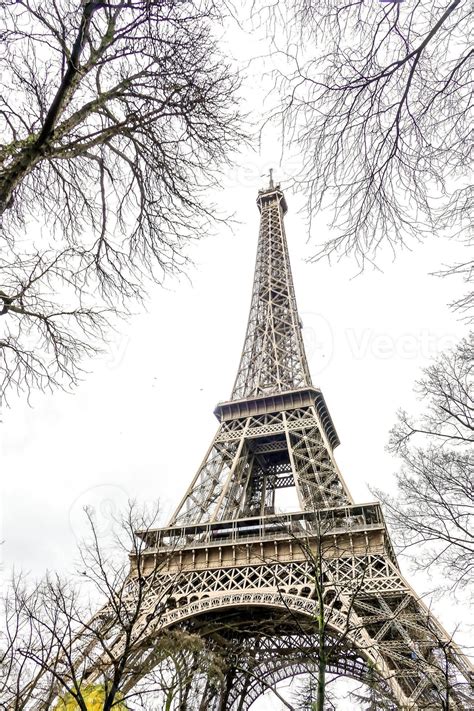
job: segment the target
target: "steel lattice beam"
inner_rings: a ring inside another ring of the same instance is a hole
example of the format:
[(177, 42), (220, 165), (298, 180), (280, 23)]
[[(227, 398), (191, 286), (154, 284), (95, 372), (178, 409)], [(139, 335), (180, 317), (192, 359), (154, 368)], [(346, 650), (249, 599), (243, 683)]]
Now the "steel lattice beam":
[[(331, 669), (365, 681), (370, 671), (381, 693), (391, 696), (402, 709), (437, 709), (447, 679), (449, 703), (453, 709), (474, 708), (470, 687), (472, 667), (400, 573), (378, 503), (355, 505), (334, 459), (333, 450), (339, 441), (321, 392), (311, 384), (298, 315), (283, 220), (287, 207), (282, 191), (275, 186), (260, 192), (257, 201), (261, 216), (255, 274), (247, 332), (231, 400), (216, 406), (219, 428), (195, 476), (167, 528), (137, 533), (146, 542), (144, 575), (155, 571), (155, 591), (137, 629), (145, 674), (155, 638), (164, 630), (184, 626), (216, 645), (217, 632), (227, 638), (234, 657), (228, 655), (231, 684), (216, 701), (220, 710), (244, 711), (265, 689), (263, 678), (273, 683), (290, 675), (314, 670), (314, 619), (322, 610), (332, 634), (344, 640)], [(302, 511), (279, 515), (275, 508), (275, 489), (294, 485)], [(320, 561), (323, 596), (315, 581), (314, 558)], [(147, 630), (146, 645), (143, 641), (143, 629)]]

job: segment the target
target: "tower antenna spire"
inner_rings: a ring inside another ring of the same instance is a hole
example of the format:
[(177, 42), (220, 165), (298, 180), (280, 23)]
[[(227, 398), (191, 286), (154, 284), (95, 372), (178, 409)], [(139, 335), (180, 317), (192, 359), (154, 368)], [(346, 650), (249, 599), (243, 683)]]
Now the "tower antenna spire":
[(269, 185), (270, 189), (274, 187), (273, 176), (273, 168), (270, 168), (269, 171)]

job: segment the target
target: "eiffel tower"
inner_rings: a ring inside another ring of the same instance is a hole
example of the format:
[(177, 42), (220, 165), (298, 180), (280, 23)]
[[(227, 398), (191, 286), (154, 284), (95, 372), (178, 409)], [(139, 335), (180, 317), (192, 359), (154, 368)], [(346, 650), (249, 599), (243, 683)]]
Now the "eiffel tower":
[[(297, 307), (284, 226), (287, 205), (283, 192), (270, 178), (270, 187), (257, 193), (260, 224), (257, 257), (248, 324), (240, 363), (231, 398), (214, 409), (220, 426), (188, 490), (165, 528), (137, 532), (145, 541), (144, 574), (161, 566), (156, 584), (162, 610), (156, 623), (160, 630), (180, 627), (203, 636), (211, 648), (219, 648), (227, 663), (225, 688), (209, 697), (207, 709), (246, 711), (256, 699), (283, 679), (317, 670), (318, 651), (317, 616), (323, 612), (328, 634), (340, 642), (327, 660), (327, 672), (375, 683), (378, 691), (390, 697), (400, 709), (474, 708), (469, 688), (473, 668), (401, 574), (379, 503), (355, 504), (332, 454), (340, 442), (321, 390), (312, 385)], [(278, 489), (296, 489), (298, 511), (279, 514), (274, 501)]]

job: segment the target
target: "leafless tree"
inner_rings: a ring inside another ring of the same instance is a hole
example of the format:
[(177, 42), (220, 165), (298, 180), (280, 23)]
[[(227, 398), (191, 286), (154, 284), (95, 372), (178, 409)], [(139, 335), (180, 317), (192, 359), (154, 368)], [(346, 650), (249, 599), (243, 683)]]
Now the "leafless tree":
[(397, 711), (397, 705), (389, 699), (388, 699), (379, 692), (377, 676), (370, 673), (366, 683), (350, 693), (350, 698), (357, 702), (358, 706), (366, 711)]
[[(161, 590), (158, 584), (161, 566), (157, 566), (145, 576), (132, 574), (141, 569), (145, 543), (134, 533), (139, 528), (143, 533), (155, 524), (156, 512), (141, 514), (133, 504), (115, 530), (114, 538), (103, 541), (89, 513), (90, 533), (80, 549), (79, 564), (81, 584), (77, 585), (53, 575), (32, 586), (23, 578), (15, 579), (4, 597), (2, 633), (0, 637), (0, 693), (2, 707), (11, 711), (59, 709), (58, 699), (63, 701), (64, 711), (74, 708), (86, 711), (93, 695), (99, 694), (103, 711), (129, 709), (189, 709), (195, 686), (205, 680), (212, 685), (219, 684), (222, 676), (217, 656), (208, 650), (200, 638), (181, 629), (159, 634), (154, 630), (160, 619), (161, 599), (169, 590)], [(130, 573), (129, 552), (135, 562)]]
[(452, 656), (452, 645), (453, 639), (441, 638), (438, 634), (436, 637), (436, 648), (431, 664), (428, 668), (429, 672), (436, 668), (436, 673), (441, 675), (442, 684), (434, 691), (436, 695), (435, 706), (443, 711), (450, 711), (455, 707), (453, 703), (453, 695), (457, 695), (460, 703), (467, 709), (474, 703), (474, 688), (472, 682), (472, 678), (470, 685), (465, 679), (458, 676), (450, 663)]
[[(162, 690), (157, 711), (170, 711), (174, 709), (181, 711), (207, 711), (214, 691), (222, 686), (224, 678), (224, 661), (215, 651), (210, 649), (203, 638), (197, 634), (189, 632), (184, 629), (176, 629), (163, 635), (160, 645), (160, 653), (163, 659), (151, 676), (155, 679), (155, 686)], [(150, 676), (144, 683), (150, 685)]]
[(472, 388), (473, 364), (473, 333), (452, 350), (441, 355), (439, 359), (425, 370), (424, 375), (417, 385), (417, 391), (423, 403), (424, 412), (417, 418), (400, 411), (399, 420), (391, 435), (390, 449), (402, 459), (402, 468), (397, 477), (398, 492), (396, 498), (377, 491), (385, 506), (388, 520), (399, 544), (412, 552), (417, 566), (422, 569), (438, 568), (443, 572), (445, 580), (452, 589), (467, 588), (472, 581), (474, 570), (474, 483), (473, 479), (474, 459), (472, 445), (474, 438), (474, 398)]
[(217, 182), (221, 169), (242, 136), (237, 104), (238, 77), (221, 54), (214, 37), (226, 5), (209, 0), (127, 0), (69, 0), (47, 3), (36, 0), (5, 0), (0, 7), (1, 44), (0, 59), (0, 215), (2, 219), (0, 262), (0, 312), (4, 332), (0, 336), (1, 386), (14, 388), (49, 387), (78, 381), (82, 360), (96, 353), (111, 317), (116, 311), (129, 312), (132, 302), (143, 299), (150, 280), (160, 283), (166, 274), (181, 270), (187, 261), (185, 244), (208, 230), (216, 213), (205, 197), (206, 190)]
[[(374, 261), (383, 245), (390, 245), (394, 253), (413, 238), (420, 239), (431, 234), (449, 234), (472, 246), (472, 194), (469, 182), (471, 145), (470, 132), (472, 50), (470, 36), (472, 29), (472, 5), (466, 0), (418, 0), (414, 2), (366, 2), (362, 0), (347, 2), (297, 0), (253, 5), (255, 16), (265, 23), (272, 41), (270, 52), (277, 63), (276, 82), (281, 94), (281, 103), (272, 115), (280, 120), (283, 136), (302, 151), (303, 168), (294, 180), (309, 196), (309, 215), (327, 206), (332, 212), (333, 235), (314, 256), (353, 254), (362, 268), (367, 261)], [(468, 256), (464, 263), (453, 268), (471, 282), (473, 263)], [(461, 310), (473, 302), (471, 294), (457, 304)]]

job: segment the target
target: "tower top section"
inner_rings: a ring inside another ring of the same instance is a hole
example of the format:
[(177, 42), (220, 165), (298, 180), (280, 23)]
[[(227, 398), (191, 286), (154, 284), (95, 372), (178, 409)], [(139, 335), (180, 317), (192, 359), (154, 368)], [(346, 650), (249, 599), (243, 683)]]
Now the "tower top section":
[(273, 169), (270, 169), (269, 174), (269, 187), (266, 189), (259, 190), (257, 200), (257, 204), (260, 212), (262, 212), (262, 208), (266, 206), (270, 202), (274, 201), (276, 198), (279, 202), (284, 216), (288, 209), (286, 200), (280, 186), (280, 184), (274, 185), (273, 176)]
[(232, 394), (232, 401), (277, 394), (312, 387), (301, 331), (301, 322), (298, 314), (284, 225), (284, 216), (287, 211), (287, 203), (279, 184), (274, 185), (271, 171), (269, 188), (258, 191), (257, 204), (261, 215), (255, 272), (248, 326), (238, 372)]
[(280, 188), (280, 184), (265, 190), (260, 190), (258, 194), (257, 200), (257, 204), (260, 212), (262, 212), (262, 209), (269, 203), (275, 200), (275, 199), (279, 200), (281, 208), (283, 215), (285, 215), (288, 209), (286, 200), (282, 191)]

